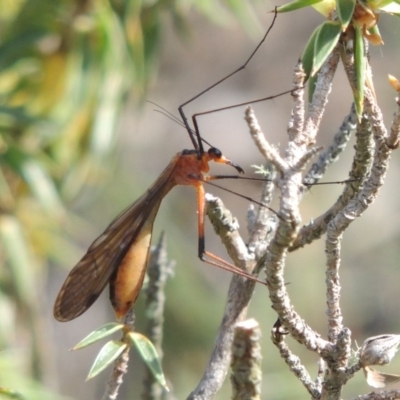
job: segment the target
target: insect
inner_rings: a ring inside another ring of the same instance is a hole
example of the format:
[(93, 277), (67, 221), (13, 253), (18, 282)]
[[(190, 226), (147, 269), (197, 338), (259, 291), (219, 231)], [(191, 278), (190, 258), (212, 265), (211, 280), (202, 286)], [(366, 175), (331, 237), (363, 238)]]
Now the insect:
[(110, 297), (117, 319), (121, 319), (135, 303), (143, 283), (147, 265), (153, 225), (157, 213), (162, 200), (172, 188), (178, 185), (190, 185), (196, 188), (198, 207), (198, 256), (203, 261), (259, 282), (264, 283), (237, 267), (206, 251), (204, 236), (205, 203), (203, 182), (220, 178), (220, 176), (208, 176), (210, 161), (231, 166), (239, 173), (243, 173), (243, 169), (224, 156), (221, 151), (211, 146), (206, 152), (203, 147), (203, 142), (207, 144), (200, 136), (195, 114), (192, 118), (194, 131), (190, 126), (183, 111), (183, 107), (220, 83), (244, 68), (264, 41), (276, 18), (276, 13), (273, 21), (262, 40), (243, 66), (181, 105), (178, 110), (195, 149), (182, 151), (174, 156), (169, 164), (149, 189), (129, 207), (114, 219), (104, 232), (91, 245), (84, 256), (70, 272), (57, 297), (54, 307), (54, 317), (61, 322), (69, 321), (83, 314), (97, 299), (108, 283), (110, 287)]

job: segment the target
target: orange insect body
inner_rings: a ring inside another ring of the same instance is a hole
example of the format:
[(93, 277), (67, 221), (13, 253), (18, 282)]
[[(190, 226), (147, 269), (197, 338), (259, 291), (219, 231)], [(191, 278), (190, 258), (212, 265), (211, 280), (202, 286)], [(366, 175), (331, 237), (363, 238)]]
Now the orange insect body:
[(196, 187), (198, 195), (199, 209), (198, 215), (201, 247), (204, 248), (204, 191), (201, 181), (213, 178), (203, 175), (209, 172), (209, 162), (213, 161), (233, 166), (241, 173), (242, 169), (227, 159), (216, 148), (210, 148), (208, 152), (201, 153), (196, 150), (185, 150), (177, 154), (150, 188), (137, 201), (124, 211), (110, 224), (102, 235), (94, 241), (79, 263), (71, 271), (59, 293), (54, 306), (54, 317), (60, 321), (69, 321), (84, 313), (97, 299), (108, 283), (110, 283), (110, 299), (118, 319), (122, 318), (134, 304), (142, 286), (147, 266), (152, 231), (155, 218), (162, 200), (175, 185), (191, 185)]
[[(211, 147), (205, 152), (202, 144), (207, 142), (200, 135), (196, 117), (214, 112), (250, 104), (248, 102), (192, 115), (193, 129), (189, 125), (188, 120), (183, 111), (183, 107), (245, 68), (265, 40), (275, 21), (277, 14), (275, 10), (274, 19), (260, 42), (243, 65), (187, 101), (178, 107), (182, 120), (182, 124), (186, 129), (195, 150), (184, 150), (176, 155), (152, 186), (132, 205), (124, 211), (110, 224), (102, 235), (94, 241), (79, 263), (71, 270), (59, 293), (54, 306), (54, 317), (60, 321), (69, 321), (84, 313), (97, 299), (108, 283), (110, 283), (110, 296), (113, 307), (118, 318), (122, 318), (134, 304), (141, 289), (147, 265), (153, 225), (157, 213), (162, 200), (175, 185), (191, 185), (196, 188), (198, 207), (198, 255), (200, 259), (210, 264), (229, 271), (265, 285), (269, 283), (260, 280), (243, 270), (206, 251), (204, 236), (205, 194), (202, 182), (220, 178), (222, 176), (207, 176), (210, 161), (233, 166), (239, 173), (243, 173), (242, 169), (223, 156), (218, 149)], [(251, 102), (258, 102), (277, 97), (273, 96)], [(278, 96), (291, 92), (291, 91), (282, 92)], [(240, 196), (249, 200), (247, 196)]]

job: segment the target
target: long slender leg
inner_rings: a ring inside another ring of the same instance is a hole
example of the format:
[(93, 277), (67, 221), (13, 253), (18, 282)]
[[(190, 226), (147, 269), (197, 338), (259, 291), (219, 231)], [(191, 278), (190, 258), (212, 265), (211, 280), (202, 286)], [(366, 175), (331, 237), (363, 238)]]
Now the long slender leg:
[(202, 178), (204, 179), (199, 179), (200, 181), (229, 193), (231, 193), (252, 203), (267, 209), (276, 215), (279, 219), (284, 220), (275, 210), (263, 203), (261, 203), (248, 196), (242, 194), (210, 182), (210, 181), (214, 180), (223, 179), (237, 179), (252, 180), (265, 182), (269, 180), (265, 179), (255, 178), (250, 178), (244, 177), (237, 175), (212, 175), (214, 176), (209, 176)]
[(251, 280), (262, 284), (267, 285), (267, 282), (259, 280), (254, 276), (244, 271), (238, 267), (209, 252), (205, 250), (205, 236), (204, 232), (205, 212), (205, 193), (203, 185), (199, 182), (196, 186), (197, 195), (198, 213), (198, 257), (204, 262), (235, 274), (239, 275)]
[(182, 108), (218, 85), (240, 71), (245, 69), (248, 64), (253, 57), (266, 39), (268, 35), (274, 24), (277, 17), (277, 9), (275, 8), (274, 16), (271, 24), (261, 40), (248, 58), (245, 63), (235, 70), (196, 95), (185, 102), (178, 107), (178, 110), (184, 124), (195, 149), (199, 151), (200, 155), (204, 152), (202, 143), (202, 139), (199, 132), (195, 118), (192, 118), (194, 125), (195, 132), (193, 132), (190, 126), (187, 118)]

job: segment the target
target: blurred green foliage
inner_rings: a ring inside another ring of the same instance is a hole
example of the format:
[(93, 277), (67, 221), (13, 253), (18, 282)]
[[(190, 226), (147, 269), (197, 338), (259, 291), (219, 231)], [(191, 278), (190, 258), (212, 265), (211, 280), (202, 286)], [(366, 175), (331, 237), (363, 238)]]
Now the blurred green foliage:
[[(107, 158), (114, 147), (116, 127), (123, 107), (131, 95), (138, 106), (156, 74), (158, 57), (166, 14), (170, 17), (179, 35), (184, 38), (189, 32), (188, 12), (194, 9), (215, 22), (221, 22), (232, 12), (250, 32), (255, 23), (250, 5), (238, 0), (227, 0), (218, 4), (212, 0), (141, 0), (5, 0), (0, 2), (0, 239), (1, 246), (0, 305), (3, 314), (0, 323), (0, 355), (1, 375), (0, 384), (10, 388), (18, 381), (18, 390), (30, 398), (45, 398), (42, 392), (38, 394), (24, 381), (48, 382), (51, 366), (48, 354), (49, 338), (47, 338), (43, 304), (50, 302), (43, 295), (49, 260), (59, 264), (72, 244), (66, 221), (66, 205), (76, 198), (85, 185), (99, 182), (99, 170), (107, 166)], [(4, 350), (19, 347), (18, 355), (12, 361), (20, 360), (22, 368), (12, 368)], [(14, 379), (3, 373), (4, 368), (13, 373)]]

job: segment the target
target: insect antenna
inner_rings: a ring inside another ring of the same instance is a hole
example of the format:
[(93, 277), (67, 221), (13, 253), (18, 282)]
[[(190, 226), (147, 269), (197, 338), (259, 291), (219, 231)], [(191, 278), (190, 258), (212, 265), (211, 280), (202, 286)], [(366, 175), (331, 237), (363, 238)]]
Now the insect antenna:
[[(152, 104), (160, 109), (161, 110), (155, 109), (153, 110), (163, 115), (180, 126), (184, 128), (186, 128), (183, 122), (177, 117), (169, 111), (163, 107), (152, 101), (148, 100), (145, 100), (149, 103)], [(206, 144), (211, 147), (214, 147), (205, 139), (200, 136), (200, 139)], [(195, 131), (193, 129), (189, 128), (192, 134), (196, 135)]]
[(153, 111), (157, 112), (165, 116), (182, 127), (185, 128), (186, 128), (183, 122), (176, 116), (165, 108), (158, 104), (150, 100), (146, 100), (146, 102), (151, 104), (158, 108), (159, 109), (154, 109)]

